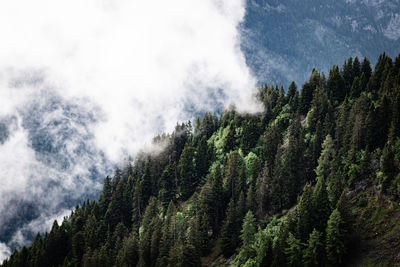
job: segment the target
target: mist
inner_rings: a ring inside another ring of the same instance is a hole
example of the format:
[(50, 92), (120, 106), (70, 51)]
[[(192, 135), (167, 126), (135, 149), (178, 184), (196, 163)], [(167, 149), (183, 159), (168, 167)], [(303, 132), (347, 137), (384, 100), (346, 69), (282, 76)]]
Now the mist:
[[(11, 248), (29, 244), (34, 232), (48, 230), (55, 218), (61, 220), (80, 200), (98, 194), (105, 175), (112, 175), (113, 168), (129, 156), (133, 156), (158, 133), (172, 131), (177, 122), (193, 119), (193, 111), (213, 111), (217, 108), (234, 104), (239, 111), (252, 112), (259, 109), (251, 98), (257, 82), (246, 64), (240, 48), (241, 38), (238, 28), (245, 14), (245, 0), (197, 0), (147, 1), (112, 0), (94, 1), (9, 0), (0, 2), (0, 102), (0, 238), (0, 261), (9, 255)], [(17, 224), (10, 226), (10, 222), (18, 220)]]

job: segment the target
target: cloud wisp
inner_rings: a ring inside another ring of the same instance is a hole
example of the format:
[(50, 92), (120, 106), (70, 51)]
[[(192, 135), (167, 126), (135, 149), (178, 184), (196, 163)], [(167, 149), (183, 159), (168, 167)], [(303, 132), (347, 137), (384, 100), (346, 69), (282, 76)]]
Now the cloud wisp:
[[(133, 155), (157, 133), (172, 130), (176, 122), (191, 119), (193, 114), (189, 110), (214, 110), (216, 105), (223, 106), (235, 103), (241, 111), (253, 111), (258, 108), (251, 100), (251, 94), (256, 82), (246, 65), (240, 46), (238, 26), (243, 19), (245, 11), (245, 0), (180, 0), (164, 1), (92, 0), (86, 1), (12, 0), (0, 2), (0, 102), (0, 229), (6, 229), (13, 218), (25, 219), (17, 228), (0, 234), (6, 242), (25, 243), (24, 229), (36, 230), (37, 222), (45, 222), (60, 216), (61, 211), (74, 205), (78, 198), (96, 193), (101, 187), (102, 175), (109, 174), (113, 165), (129, 155)], [(8, 254), (7, 244), (0, 244), (0, 260)]]

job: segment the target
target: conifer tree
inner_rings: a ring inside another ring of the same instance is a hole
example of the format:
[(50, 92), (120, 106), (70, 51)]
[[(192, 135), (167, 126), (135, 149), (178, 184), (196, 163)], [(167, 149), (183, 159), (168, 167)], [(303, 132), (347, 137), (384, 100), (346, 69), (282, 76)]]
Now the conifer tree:
[(334, 65), (332, 69), (330, 70), (329, 75), (327, 82), (327, 88), (329, 95), (332, 99), (338, 103), (340, 103), (345, 97), (348, 92), (346, 90), (345, 81), (342, 75), (339, 70), (338, 66)]
[(243, 121), (242, 128), (242, 133), (240, 142), (240, 146), (244, 154), (245, 155), (249, 153), (250, 149), (254, 147), (257, 143), (258, 139), (260, 135), (259, 125), (259, 121), (257, 117), (255, 116), (247, 116), (247, 118)]
[(220, 244), (222, 252), (225, 257), (229, 257), (230, 256), (234, 253), (236, 248), (238, 244), (238, 232), (237, 225), (236, 220), (237, 222), (237, 217), (235, 205), (233, 199), (231, 199), (228, 206), (226, 214), (226, 218), (224, 222), (222, 227), (221, 232)]
[(353, 76), (354, 78), (362, 76), (361, 75), (361, 65), (359, 60), (358, 57), (355, 57), (353, 63), (353, 69), (352, 67)]
[(142, 202), (144, 206), (146, 206), (152, 194), (152, 190), (151, 173), (150, 171), (152, 162), (150, 160), (146, 163), (143, 177), (142, 175), (140, 183), (141, 193), (141, 204)]
[(325, 138), (325, 139), (322, 145), (322, 150), (320, 155), (318, 159), (318, 165), (315, 171), (317, 178), (323, 177), (326, 179), (328, 178), (331, 172), (332, 164), (332, 162), (335, 156), (334, 144), (331, 135), (328, 134)]
[(277, 152), (278, 147), (281, 142), (281, 135), (279, 127), (275, 124), (272, 125), (272, 126), (268, 128), (264, 136), (264, 141), (261, 150), (261, 157), (263, 161), (267, 164), (269, 171), (269, 173), (272, 173), (273, 171), (275, 160), (275, 156)]
[(135, 267), (137, 263), (139, 258), (138, 249), (138, 238), (135, 231), (132, 231), (130, 235), (123, 240), (122, 246), (120, 250), (117, 255), (116, 261), (116, 265), (126, 267), (130, 266)]
[(222, 220), (223, 220), (224, 206), (224, 195), (221, 170), (221, 166), (217, 165), (214, 172), (212, 177), (211, 194), (211, 203), (212, 201), (213, 205), (211, 208), (211, 213), (212, 211), (211, 217), (212, 223), (213, 233), (214, 237), (219, 231), (219, 226)]
[(303, 259), (304, 266), (323, 266), (324, 262), (324, 252), (325, 254), (323, 239), (323, 234), (314, 228), (314, 229), (310, 235), (308, 241), (304, 250)]
[(125, 184), (124, 180), (118, 179), (119, 181), (114, 192), (113, 192), (109, 206), (105, 215), (105, 221), (109, 226), (112, 230), (119, 222), (122, 222), (126, 223), (128, 219), (126, 218), (125, 220), (125, 216), (127, 213), (126, 206), (123, 197), (123, 193)]
[(342, 75), (344, 80), (344, 84), (346, 92), (349, 92), (353, 82), (354, 77), (353, 66), (353, 59), (350, 57), (344, 64), (342, 70)]
[(108, 207), (109, 203), (111, 199), (112, 189), (111, 182), (111, 178), (107, 176), (104, 180), (103, 188), (100, 196), (99, 201), (100, 207), (102, 214), (106, 214), (105, 213)]
[(175, 174), (176, 170), (175, 163), (171, 162), (173, 163), (167, 165), (167, 166), (162, 173), (160, 180), (160, 185), (159, 198), (165, 208), (167, 205), (169, 205), (170, 201), (174, 201), (175, 199), (176, 192), (175, 183)]
[(132, 222), (137, 225), (138, 225), (142, 217), (144, 210), (143, 211), (142, 192), (141, 185), (139, 179), (137, 179), (134, 188), (134, 190), (132, 202)]
[(197, 184), (197, 183), (195, 175), (194, 152), (194, 148), (193, 148), (188, 144), (186, 144), (183, 150), (179, 163), (178, 167), (179, 171), (181, 191), (182, 199), (186, 200), (191, 196), (194, 191)]
[(240, 192), (243, 190), (245, 176), (245, 172), (243, 159), (241, 155), (237, 151), (233, 151), (229, 156), (226, 168), (226, 176), (225, 178), (227, 187), (226, 190), (229, 197), (236, 201), (238, 200)]
[(252, 246), (254, 242), (256, 230), (255, 222), (255, 218), (252, 212), (248, 211), (243, 221), (243, 224), (240, 237), (242, 241), (241, 253), (243, 257), (247, 260), (249, 258), (254, 256), (255, 252), (253, 246)]
[(302, 87), (300, 97), (300, 102), (299, 109), (301, 114), (306, 115), (308, 112), (310, 108), (312, 99), (314, 94), (314, 91), (318, 85), (320, 85), (321, 81), (321, 77), (317, 70), (313, 69), (308, 83), (307, 81)]
[(300, 240), (305, 241), (311, 232), (313, 228), (314, 217), (313, 196), (313, 190), (311, 184), (306, 184), (304, 188), (303, 193), (301, 196), (297, 209), (297, 218), (296, 231)]
[(327, 190), (326, 188), (325, 179), (322, 175), (318, 180), (313, 192), (312, 200), (313, 202), (312, 206), (313, 206), (314, 227), (319, 231), (324, 231), (326, 227), (326, 223), (328, 219), (331, 212), (329, 199)]
[(268, 197), (269, 199), (268, 190), (268, 181), (271, 180), (271, 173), (270, 175), (268, 166), (265, 166), (262, 172), (260, 177), (257, 180), (256, 184), (255, 201), (257, 205), (256, 206), (256, 214), (258, 218), (262, 219), (267, 212), (268, 208)]
[(158, 266), (166, 266), (168, 265), (170, 250), (174, 245), (177, 238), (176, 229), (176, 209), (175, 204), (171, 201), (168, 206), (167, 212), (163, 222), (161, 233), (160, 245), (159, 250), (159, 257), (156, 264)]
[[(364, 57), (361, 67), (361, 74), (362, 72), (365, 76), (366, 81), (368, 82), (371, 76), (372, 72), (372, 70), (370, 62), (366, 57)], [(363, 89), (365, 89), (364, 87)]]
[(200, 139), (196, 149), (195, 155), (196, 177), (197, 181), (199, 181), (208, 173), (209, 165), (208, 151), (207, 141), (205, 136), (202, 136)]
[(236, 144), (236, 138), (235, 127), (233, 123), (234, 122), (231, 122), (228, 127), (228, 131), (227, 135), (225, 139), (224, 148), (223, 148), (225, 153), (227, 153), (234, 149), (234, 148)]
[(287, 257), (287, 262), (288, 266), (301, 266), (303, 250), (303, 245), (300, 240), (295, 237), (290, 231), (287, 240), (286, 238), (287, 248), (285, 249), (285, 253)]
[(344, 235), (343, 228), (343, 221), (340, 212), (336, 208), (330, 216), (327, 224), (326, 235), (326, 249), (327, 257), (329, 264), (336, 266), (341, 264), (346, 250), (343, 239)]
[(151, 266), (152, 262), (151, 253), (151, 245), (152, 233), (155, 229), (155, 225), (159, 223), (157, 219), (158, 209), (158, 203), (156, 198), (152, 197), (149, 202), (148, 206), (146, 208), (143, 218), (142, 222), (143, 230), (140, 236), (140, 240), (139, 247), (140, 254), (139, 265)]

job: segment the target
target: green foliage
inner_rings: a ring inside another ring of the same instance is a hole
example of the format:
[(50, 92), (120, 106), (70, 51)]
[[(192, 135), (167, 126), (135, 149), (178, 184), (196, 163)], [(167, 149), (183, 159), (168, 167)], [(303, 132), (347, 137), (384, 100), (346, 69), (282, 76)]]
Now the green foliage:
[(313, 219), (314, 211), (313, 203), (314, 205), (313, 198), (313, 191), (311, 185), (307, 184), (304, 188), (303, 193), (300, 199), (299, 203), (297, 207), (297, 218), (296, 231), (301, 240), (305, 240), (311, 232), (313, 228)]
[(237, 262), (239, 266), (240, 266), (247, 262), (249, 258), (251, 258), (255, 256), (255, 250), (253, 246), (255, 239), (256, 227), (255, 222), (255, 218), (252, 212), (248, 211), (243, 221), (243, 223), (240, 237), (242, 241), (242, 245), (240, 249), (239, 254), (236, 259)]
[(116, 265), (118, 266), (122, 266), (126, 267), (131, 266), (136, 266), (137, 263), (139, 258), (138, 251), (138, 240), (137, 236), (135, 232), (131, 232), (133, 233), (129, 237), (125, 237), (122, 243), (122, 246), (117, 255), (116, 261)]
[(227, 257), (232, 255), (235, 251), (235, 249), (237, 246), (239, 242), (238, 237), (239, 229), (238, 231), (237, 218), (237, 212), (232, 198), (228, 206), (226, 214), (226, 218), (223, 224), (221, 231), (221, 238), (220, 240), (221, 244), (220, 244), (223, 255)]
[[(396, 207), (400, 194), (400, 54), (394, 62), (385, 53), (379, 57), (374, 71), (366, 57), (361, 64), (357, 58), (347, 60), (341, 69), (335, 65), (330, 71), (328, 79), (314, 69), (309, 79), (301, 88), (300, 95), (295, 83), (291, 83), (285, 96), (284, 88), (265, 84), (258, 89), (257, 98), (265, 108), (258, 114), (241, 114), (232, 107), (218, 115), (209, 113), (197, 119), (193, 130), (190, 122), (177, 124), (173, 133), (156, 136), (153, 141), (165, 149), (156, 153), (141, 152), (136, 155), (134, 166), (130, 164), (116, 170), (113, 178), (106, 177), (98, 201), (84, 201), (59, 225), (56, 221), (49, 233), (37, 236), (32, 245), (15, 252), (0, 266), (197, 266), (223, 263), (234, 254), (229, 264), (236, 266), (318, 266), (346, 264), (346, 255), (351, 255), (367, 235), (358, 228), (367, 228), (365, 218), (377, 229), (387, 227), (388, 216), (399, 213)], [(374, 242), (394, 242), (398, 228), (395, 222), (390, 234)], [(390, 206), (371, 211), (373, 204)], [(396, 246), (383, 246), (393, 252)]]
[(324, 252), (323, 233), (318, 231), (315, 228), (310, 235), (308, 241), (304, 250), (303, 259), (304, 266), (319, 266), (323, 265), (324, 261)]
[(287, 255), (287, 262), (288, 266), (301, 266), (303, 250), (303, 245), (300, 241), (300, 240), (296, 238), (293, 234), (289, 232), (288, 238), (286, 239), (287, 247), (285, 250), (285, 254)]
[(178, 167), (180, 180), (180, 189), (181, 195), (183, 200), (187, 200), (191, 196), (195, 189), (198, 181), (195, 175), (195, 167), (194, 156), (195, 150), (188, 143), (184, 148), (179, 163)]
[(330, 216), (327, 224), (326, 235), (326, 249), (327, 257), (329, 264), (336, 266), (342, 264), (343, 257), (346, 252), (344, 241), (344, 236), (343, 221), (340, 212), (336, 208)]
[(319, 231), (324, 231), (324, 230), (326, 226), (326, 222), (328, 219), (331, 212), (330, 203), (328, 196), (328, 193), (326, 187), (325, 180), (323, 177), (319, 178), (315, 187), (314, 190), (312, 198), (313, 204), (312, 203), (313, 209), (313, 217), (314, 227)]
[(318, 160), (318, 165), (315, 171), (318, 178), (323, 177), (326, 179), (329, 175), (331, 170), (331, 165), (335, 155), (334, 146), (332, 138), (330, 135), (327, 135), (322, 145), (322, 151), (320, 156)]

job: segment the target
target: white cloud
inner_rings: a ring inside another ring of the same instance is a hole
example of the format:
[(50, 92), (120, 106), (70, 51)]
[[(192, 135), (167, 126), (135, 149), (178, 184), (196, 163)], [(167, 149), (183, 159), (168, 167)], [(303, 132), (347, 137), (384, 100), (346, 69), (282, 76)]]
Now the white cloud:
[(9, 248), (6, 244), (0, 242), (0, 262), (11, 255), (11, 252)]
[(0, 32), (3, 37), (0, 46), (0, 56), (3, 69), (11, 67), (15, 69), (38, 68), (45, 70), (47, 80), (61, 91), (64, 96), (86, 96), (102, 107), (106, 115), (106, 124), (98, 124), (96, 137), (98, 143), (114, 160), (118, 159), (122, 148), (137, 147), (144, 140), (136, 140), (138, 136), (143, 137), (148, 140), (155, 130), (153, 122), (161, 115), (165, 124), (165, 129), (170, 130), (178, 119), (187, 119), (187, 114), (182, 114), (183, 101), (189, 96), (197, 97), (191, 101), (201, 108), (213, 108), (204, 104), (209, 103), (209, 93), (221, 87), (227, 98), (221, 99), (224, 104), (245, 98), (254, 85), (254, 81), (249, 72), (239, 48), (237, 26), (242, 19), (245, 11), (243, 1), (184, 0), (162, 1), (44, 1), (18, 1), (3, 1), (0, 5)]
[[(109, 162), (117, 162), (129, 154), (133, 155), (158, 132), (172, 130), (177, 121), (191, 119), (191, 114), (185, 110), (191, 105), (198, 110), (212, 110), (216, 103), (223, 105), (236, 104), (241, 111), (253, 111), (258, 108), (250, 99), (255, 83), (240, 50), (238, 27), (244, 16), (245, 0), (158, 0), (140, 1), (118, 0), (59, 1), (49, 0), (10, 0), (0, 2), (0, 117), (16, 117), (16, 125), (7, 141), (0, 146), (0, 181), (4, 186), (0, 188), (1, 202), (0, 211), (4, 212), (7, 201), (21, 192), (28, 192), (23, 197), (39, 196), (44, 189), (40, 184), (47, 184), (52, 179), (59, 184), (55, 192), (43, 197), (43, 203), (57, 197), (60, 203), (67, 191), (79, 190), (77, 196), (92, 183), (84, 178), (90, 165), (102, 168), (101, 150)], [(35, 136), (35, 131), (43, 131), (52, 137), (52, 141), (60, 150), (68, 167), (60, 167), (51, 159), (54, 154), (34, 151)], [(82, 142), (92, 149), (91, 153), (76, 152)], [(60, 101), (54, 109), (47, 110), (55, 97)], [(80, 119), (86, 115), (94, 117), (81, 124)], [(69, 137), (63, 136), (65, 128), (72, 129)], [(33, 127), (29, 122), (33, 118), (40, 124)], [(72, 106), (72, 112), (65, 111), (68, 105)], [(59, 121), (61, 125), (53, 123)]]

